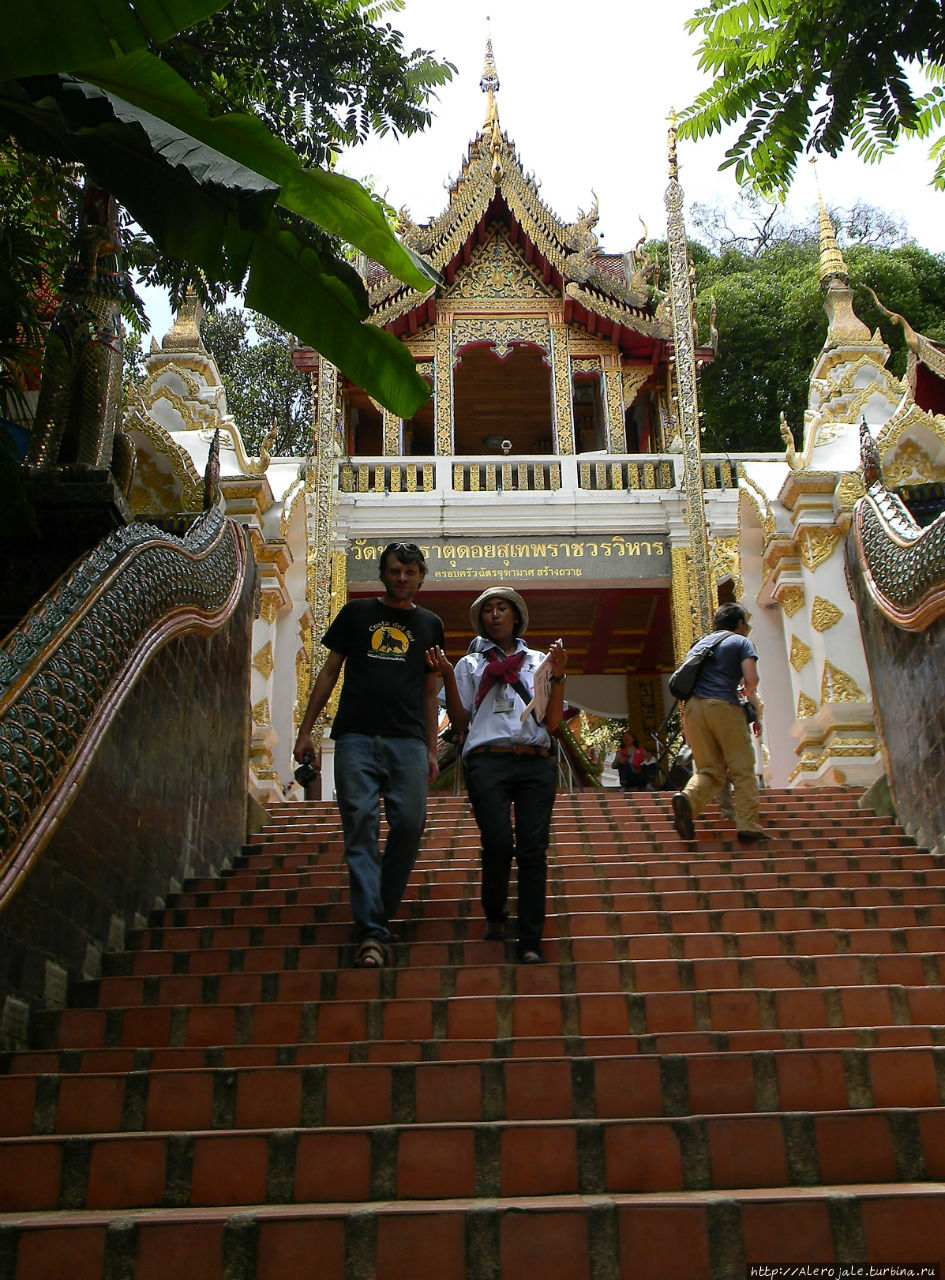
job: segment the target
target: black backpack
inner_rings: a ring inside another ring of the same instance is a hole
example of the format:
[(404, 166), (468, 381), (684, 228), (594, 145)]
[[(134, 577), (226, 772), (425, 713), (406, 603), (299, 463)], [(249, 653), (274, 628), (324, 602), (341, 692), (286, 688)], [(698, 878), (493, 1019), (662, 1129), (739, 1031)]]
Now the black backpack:
[(682, 663), (671, 675), (668, 682), (670, 692), (679, 701), (684, 701), (691, 696), (703, 664), (709, 658), (728, 633), (723, 632), (699, 642), (690, 649)]

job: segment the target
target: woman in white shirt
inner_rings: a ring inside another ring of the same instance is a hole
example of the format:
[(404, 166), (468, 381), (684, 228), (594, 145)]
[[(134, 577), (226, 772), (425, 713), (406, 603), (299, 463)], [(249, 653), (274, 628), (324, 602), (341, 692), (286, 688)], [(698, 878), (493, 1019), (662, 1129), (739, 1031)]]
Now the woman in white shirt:
[[(485, 939), (505, 939), (508, 889), (513, 857), (518, 867), (518, 958), (524, 963), (541, 963), (546, 891), (546, 858), (557, 777), (550, 736), (561, 722), (567, 653), (562, 639), (553, 642), (547, 655), (529, 649), (521, 638), (528, 625), (528, 611), (524, 599), (509, 586), (488, 587), (471, 605), (470, 622), (478, 638), (454, 668), (439, 647), (427, 651), (428, 664), (443, 676), (446, 705), (453, 728), (464, 739), (463, 762), (468, 792), (482, 840), (482, 903), (486, 919)], [(539, 721), (529, 707), (535, 697), (535, 676), (547, 658), (549, 678), (547, 701)]]

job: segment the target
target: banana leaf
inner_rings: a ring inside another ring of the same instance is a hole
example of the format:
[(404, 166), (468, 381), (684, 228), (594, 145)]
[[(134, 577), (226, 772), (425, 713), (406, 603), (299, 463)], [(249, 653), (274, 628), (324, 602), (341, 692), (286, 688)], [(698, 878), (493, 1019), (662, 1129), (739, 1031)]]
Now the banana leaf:
[(83, 69), (81, 77), (169, 123), (277, 183), (281, 188), (278, 201), (282, 206), (314, 222), (385, 266), (390, 272), (421, 293), (441, 281), (438, 274), (397, 240), (377, 203), (355, 180), (317, 168), (303, 168), (290, 148), (270, 132), (259, 118), (235, 113), (211, 118), (204, 100), (184, 79), (159, 59), (144, 51)]
[(70, 0), (67, 11), (60, 0), (32, 0), (28, 3), (4, 1), (0, 6), (0, 81), (34, 75), (73, 71), (84, 65), (112, 57), (116, 50), (127, 53), (164, 41), (224, 7), (227, 0)]

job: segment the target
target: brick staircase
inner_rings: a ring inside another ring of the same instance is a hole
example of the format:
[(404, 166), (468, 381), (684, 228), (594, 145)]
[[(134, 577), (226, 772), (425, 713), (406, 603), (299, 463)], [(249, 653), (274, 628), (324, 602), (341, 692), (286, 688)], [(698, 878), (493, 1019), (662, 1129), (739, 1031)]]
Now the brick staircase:
[(69, 1010), (41, 1015), (37, 1048), (0, 1058), (0, 1280), (484, 1280), (535, 1275), (543, 1280), (742, 1280), (750, 1264), (945, 1265), (945, 865), (841, 790), (763, 796), (763, 818), (776, 834), (762, 849), (738, 846), (733, 828), (706, 814), (697, 845), (678, 840), (666, 794), (558, 796), (550, 861), (547, 966), (514, 965), (512, 944), (481, 941), (476, 830), (463, 799), (433, 798), (427, 837), (401, 915), (393, 967), (380, 972), (354, 970), (338, 817), (331, 805), (281, 806), (229, 875), (188, 884), (95, 982), (81, 985)]

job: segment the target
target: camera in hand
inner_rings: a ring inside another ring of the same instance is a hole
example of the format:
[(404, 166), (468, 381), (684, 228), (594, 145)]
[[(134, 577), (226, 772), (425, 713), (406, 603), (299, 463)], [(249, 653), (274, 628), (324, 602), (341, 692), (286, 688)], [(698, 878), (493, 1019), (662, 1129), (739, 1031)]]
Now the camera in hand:
[(304, 788), (316, 780), (320, 775), (320, 770), (318, 766), (312, 763), (312, 754), (307, 752), (302, 755), (302, 761), (298, 768), (295, 769), (294, 774), (295, 779), (298, 784)]

